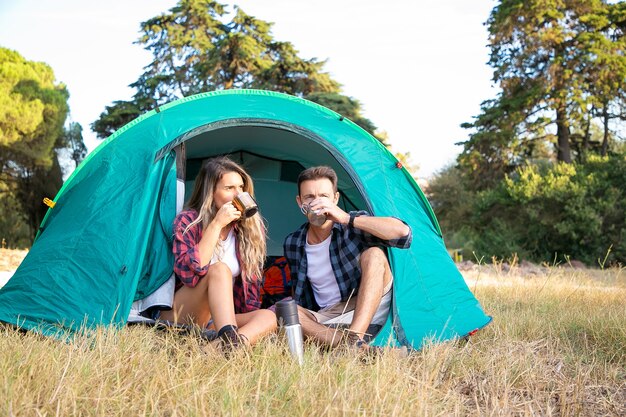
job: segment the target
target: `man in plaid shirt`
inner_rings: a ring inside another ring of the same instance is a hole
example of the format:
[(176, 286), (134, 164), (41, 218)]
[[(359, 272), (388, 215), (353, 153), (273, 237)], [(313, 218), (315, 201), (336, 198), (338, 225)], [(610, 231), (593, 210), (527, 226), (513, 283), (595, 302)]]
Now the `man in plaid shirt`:
[[(284, 244), (284, 252), (289, 264), (292, 277), (295, 281), (294, 298), (299, 307), (300, 320), (305, 336), (334, 347), (343, 341), (361, 348), (385, 323), (391, 303), (392, 273), (383, 247), (409, 248), (412, 240), (411, 228), (398, 218), (370, 216), (366, 211), (355, 211), (347, 213), (337, 206), (339, 198), (336, 173), (331, 167), (321, 166), (304, 170), (299, 176), (297, 202), (309, 221), (286, 237)], [(346, 332), (338, 333), (336, 328), (343, 328)]]

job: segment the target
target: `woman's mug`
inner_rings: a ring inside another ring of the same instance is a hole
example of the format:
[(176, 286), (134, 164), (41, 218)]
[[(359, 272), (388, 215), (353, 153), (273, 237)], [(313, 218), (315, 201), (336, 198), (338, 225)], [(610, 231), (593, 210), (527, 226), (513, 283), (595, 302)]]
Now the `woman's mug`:
[(241, 219), (246, 219), (254, 215), (258, 212), (258, 206), (256, 202), (251, 195), (247, 192), (242, 192), (235, 197), (232, 201), (233, 205), (242, 213)]

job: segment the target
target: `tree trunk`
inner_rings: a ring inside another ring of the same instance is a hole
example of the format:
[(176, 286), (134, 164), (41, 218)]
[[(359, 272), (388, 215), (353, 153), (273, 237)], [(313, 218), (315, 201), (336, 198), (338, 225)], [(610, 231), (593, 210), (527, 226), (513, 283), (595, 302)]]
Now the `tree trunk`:
[(592, 113), (591, 111), (587, 113), (586, 126), (580, 153), (577, 158), (580, 163), (586, 161), (589, 149), (590, 137), (591, 128)]
[(608, 152), (608, 146), (609, 130), (608, 126), (609, 120), (609, 115), (607, 105), (605, 105), (603, 109), (603, 123), (604, 131), (603, 140), (601, 148), (601, 156), (606, 156)]
[(565, 106), (561, 106), (556, 110), (557, 116), (557, 160), (563, 162), (568, 163), (572, 162), (571, 158), (570, 145), (569, 141), (570, 137), (569, 126), (567, 119), (567, 115), (565, 110)]

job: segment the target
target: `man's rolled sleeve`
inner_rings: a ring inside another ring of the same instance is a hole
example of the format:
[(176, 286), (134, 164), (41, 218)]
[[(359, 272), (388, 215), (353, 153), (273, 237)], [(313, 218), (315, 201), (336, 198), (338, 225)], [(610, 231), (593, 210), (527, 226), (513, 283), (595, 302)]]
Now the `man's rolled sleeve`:
[(407, 223), (400, 219), (397, 219), (403, 222), (407, 227), (409, 231), (407, 235), (397, 239), (392, 239), (388, 240), (389, 246), (403, 249), (407, 249), (411, 246), (412, 240), (412, 229)]
[[(401, 219), (393, 217), (406, 225), (409, 231), (408, 234), (402, 237), (394, 239), (385, 240), (357, 228), (352, 228), (353, 233), (361, 238), (366, 245), (370, 247), (377, 246), (392, 247), (406, 249), (410, 247), (412, 240), (412, 229), (408, 224)], [(358, 216), (369, 216), (369, 214), (365, 211), (354, 212)]]

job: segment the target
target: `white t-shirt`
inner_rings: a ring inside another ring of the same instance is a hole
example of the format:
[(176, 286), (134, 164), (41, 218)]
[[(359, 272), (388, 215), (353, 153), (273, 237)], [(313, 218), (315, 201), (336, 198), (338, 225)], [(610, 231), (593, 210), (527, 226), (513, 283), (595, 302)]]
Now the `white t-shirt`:
[(233, 277), (237, 276), (241, 273), (239, 262), (236, 255), (236, 241), (234, 231), (232, 228), (224, 241), (220, 240), (216, 246), (210, 264), (221, 262), (225, 263), (231, 270)]
[(341, 295), (330, 261), (330, 255), (329, 251), (332, 233), (329, 237), (319, 244), (311, 245), (306, 240), (305, 249), (307, 260), (307, 276), (311, 284), (317, 304), (322, 308), (329, 306), (341, 301)]

